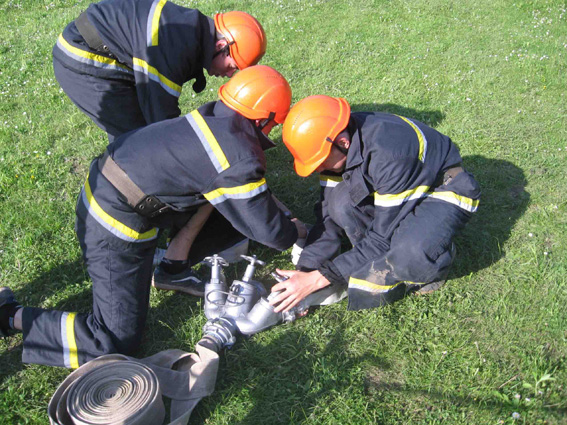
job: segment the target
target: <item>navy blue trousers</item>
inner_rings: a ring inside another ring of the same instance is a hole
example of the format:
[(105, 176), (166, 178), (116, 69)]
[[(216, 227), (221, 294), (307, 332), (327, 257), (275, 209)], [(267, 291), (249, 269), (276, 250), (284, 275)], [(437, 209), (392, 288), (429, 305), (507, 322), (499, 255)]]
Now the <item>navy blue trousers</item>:
[[(452, 241), (457, 232), (464, 227), (471, 217), (471, 213), (452, 204), (438, 199), (424, 198), (413, 211), (402, 220), (391, 237), (389, 250), (379, 257), (368, 262), (350, 277), (383, 287), (384, 291), (371, 291), (362, 289), (349, 282), (349, 309), (353, 310), (383, 306), (401, 298), (410, 290), (414, 290), (421, 285), (446, 278), (454, 258), (452, 254)], [(343, 229), (353, 245), (357, 244), (364, 236), (367, 229), (373, 224), (375, 207), (371, 201), (353, 208), (346, 185), (341, 183), (333, 189), (329, 201), (329, 216)], [(453, 183), (445, 189), (460, 193), (459, 186), (470, 187), (478, 187), (472, 176), (467, 173), (463, 173), (454, 179)]]
[[(128, 355), (134, 354), (140, 345), (148, 313), (153, 257), (158, 239), (137, 243), (127, 242), (110, 233), (88, 214), (84, 220), (79, 214), (76, 221), (76, 231), (88, 272), (92, 280), (93, 308), (91, 313), (76, 313), (27, 307), (23, 309), (23, 333), (24, 339), (23, 362), (75, 368), (101, 355), (117, 352)], [(244, 237), (234, 229), (226, 219), (217, 213), (211, 216), (196, 240), (190, 253), (190, 261), (196, 263), (206, 256), (226, 249)], [(80, 200), (77, 208), (81, 208)]]
[(114, 80), (99, 78), (90, 75), (78, 73), (63, 66), (58, 60), (54, 58), (53, 63), (55, 76), (61, 87), (74, 104), (98, 126), (108, 134), (109, 142), (111, 142), (118, 136), (129, 131), (137, 129), (147, 125), (138, 102), (137, 90), (134, 83), (118, 79)]

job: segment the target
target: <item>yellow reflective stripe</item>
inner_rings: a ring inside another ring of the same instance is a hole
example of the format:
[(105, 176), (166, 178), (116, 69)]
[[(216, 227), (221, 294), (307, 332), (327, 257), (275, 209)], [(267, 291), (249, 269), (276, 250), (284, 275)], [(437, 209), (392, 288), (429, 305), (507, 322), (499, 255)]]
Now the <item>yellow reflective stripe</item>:
[(352, 285), (359, 287), (364, 287), (359, 289), (367, 288), (370, 289), (374, 292), (386, 292), (395, 287), (399, 285), (400, 282), (397, 282), (396, 284), (388, 286), (379, 285), (365, 280), (351, 277), (349, 279), (349, 286)]
[(131, 69), (115, 60), (83, 50), (70, 45), (63, 37), (61, 33), (58, 38), (58, 42), (66, 49), (73, 54), (86, 59), (104, 64), (118, 67), (131, 72)]
[(383, 206), (388, 207), (401, 205), (401, 204), (410, 200), (418, 199), (427, 196), (427, 191), (429, 190), (429, 186), (419, 186), (415, 188), (407, 190), (398, 194), (387, 194), (381, 195), (376, 192), (374, 194), (374, 201), (375, 205)]
[(205, 121), (201, 115), (197, 110), (193, 110), (190, 114), (194, 121), (197, 125), (201, 131), (209, 147), (211, 152), (217, 160), (220, 167), (222, 171), (229, 169), (230, 165), (227, 159), (218, 142)]
[(427, 142), (425, 137), (421, 130), (417, 125), (410, 120), (402, 116), (396, 115), (403, 120), (411, 126), (415, 132), (418, 138), (419, 144), (419, 152), (418, 157), (420, 161), (424, 162), (427, 148)]
[(78, 352), (75, 337), (74, 326), (74, 322), (76, 313), (68, 313), (65, 324), (66, 328), (67, 345), (68, 349), (70, 367), (76, 370), (79, 366), (78, 357)]
[(156, 5), (153, 17), (152, 16), (151, 39), (151, 46), (158, 46), (159, 22), (162, 10), (167, 0), (160, 0), (158, 4)]
[(156, 68), (150, 65), (142, 59), (134, 57), (133, 62), (135, 69), (146, 74), (153, 80), (157, 82), (172, 95), (179, 96), (181, 93), (182, 87), (161, 74), (159, 72)]
[(432, 192), (428, 194), (429, 197), (451, 203), (470, 212), (475, 212), (478, 208), (480, 201), (479, 199), (474, 199), (459, 195), (453, 192), (447, 191), (440, 191), (436, 192)]
[(338, 184), (344, 180), (341, 176), (335, 176), (321, 175), (319, 176), (320, 184), (321, 186), (328, 187), (334, 187), (338, 185)]
[(94, 213), (108, 225), (123, 234), (129, 238), (137, 240), (149, 239), (154, 238), (157, 234), (157, 229), (153, 228), (146, 232), (140, 233), (134, 230), (115, 219), (104, 211), (93, 196), (87, 176), (87, 179), (84, 186), (85, 195), (90, 207)]
[(244, 185), (234, 187), (224, 188), (219, 188), (205, 194), (204, 193), (204, 197), (210, 202), (219, 197), (224, 196), (231, 196), (248, 193), (254, 191), (262, 186), (267, 184), (265, 178), (255, 182)]

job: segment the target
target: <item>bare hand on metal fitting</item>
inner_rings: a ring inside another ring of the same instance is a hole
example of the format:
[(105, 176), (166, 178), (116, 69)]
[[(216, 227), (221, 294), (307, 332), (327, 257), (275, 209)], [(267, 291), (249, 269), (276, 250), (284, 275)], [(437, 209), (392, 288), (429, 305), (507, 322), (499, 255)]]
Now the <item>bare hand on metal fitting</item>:
[(282, 291), (279, 295), (270, 301), (270, 305), (275, 306), (274, 312), (288, 311), (294, 307), (305, 298), (312, 293), (331, 284), (319, 271), (306, 272), (275, 269), (279, 274), (290, 278), (273, 286), (271, 290), (272, 292)]

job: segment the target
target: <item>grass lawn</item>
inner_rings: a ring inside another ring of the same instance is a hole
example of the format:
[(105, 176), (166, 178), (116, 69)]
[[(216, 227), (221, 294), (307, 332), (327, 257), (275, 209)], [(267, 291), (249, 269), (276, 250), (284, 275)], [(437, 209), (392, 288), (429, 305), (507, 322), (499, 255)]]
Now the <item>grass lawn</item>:
[[(319, 309), (300, 320), (239, 341), (233, 349), (223, 355), (215, 393), (200, 403), (190, 420), (191, 424), (567, 424), (567, 96), (567, 5), (562, 0), (467, 0), (459, 2), (436, 0), (243, 0), (176, 0), (178, 4), (197, 8), (207, 15), (235, 9), (251, 12), (263, 23), (269, 38), (268, 52), (262, 62), (277, 69), (289, 79), (296, 101), (312, 93), (346, 97), (355, 110), (381, 110), (416, 118), (451, 136), (460, 148), (467, 168), (474, 173), (483, 188), (481, 207), (457, 242), (457, 258), (447, 286), (427, 297), (412, 296), (382, 310), (347, 312), (345, 302)], [(0, 286), (10, 285), (23, 305), (87, 312), (91, 305), (90, 284), (73, 230), (75, 202), (91, 159), (105, 150), (106, 136), (60, 91), (51, 67), (51, 49), (62, 28), (90, 4), (87, 0), (0, 0)], [(46, 424), (46, 404), (68, 370), (21, 363), (21, 337), (0, 341), (0, 424)], [(169, 348), (191, 349), (200, 337), (205, 318), (201, 299), (152, 290), (150, 314), (141, 357)], [(268, 182), (276, 194), (303, 220), (313, 222), (312, 205), (319, 195), (316, 177), (301, 179), (293, 173), (291, 157), (281, 144), (268, 154)], [(257, 275), (266, 280), (275, 267), (291, 268), (289, 252), (280, 253), (254, 244), (251, 252), (268, 263)], [(183, 113), (214, 99), (222, 80), (210, 78), (207, 90), (197, 96), (187, 84), (181, 100)], [(243, 265), (230, 267), (230, 277), (242, 276)], [(271, 134), (281, 143), (281, 128)]]

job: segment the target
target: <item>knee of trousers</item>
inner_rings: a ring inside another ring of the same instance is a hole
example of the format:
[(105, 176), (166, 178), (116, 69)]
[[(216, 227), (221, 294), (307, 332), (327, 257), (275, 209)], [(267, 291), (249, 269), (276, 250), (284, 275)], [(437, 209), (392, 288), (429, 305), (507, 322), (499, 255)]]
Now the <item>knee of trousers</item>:
[(120, 338), (113, 338), (114, 348), (115, 346), (115, 352), (126, 355), (133, 355), (137, 352), (140, 347), (142, 340), (143, 332), (133, 332), (130, 334), (124, 335), (124, 332)]
[(328, 210), (329, 215), (335, 223), (344, 229), (354, 222), (352, 202), (346, 185), (342, 182), (335, 187), (330, 192), (327, 198)]
[(451, 254), (451, 243), (446, 246), (431, 246), (425, 241), (414, 240), (396, 244), (392, 246), (386, 257), (388, 263), (392, 268), (394, 276), (402, 281), (425, 283), (445, 278), (448, 269), (453, 262), (453, 258)]
[(90, 352), (96, 352), (99, 357), (105, 354), (112, 354), (116, 353), (128, 355), (134, 355), (139, 348), (142, 342), (143, 328), (137, 328), (135, 325), (130, 328), (114, 328), (111, 326), (107, 326), (94, 320), (87, 322), (86, 326), (90, 327), (90, 335), (85, 332), (85, 336), (88, 336), (87, 340), (78, 341), (78, 345)]

